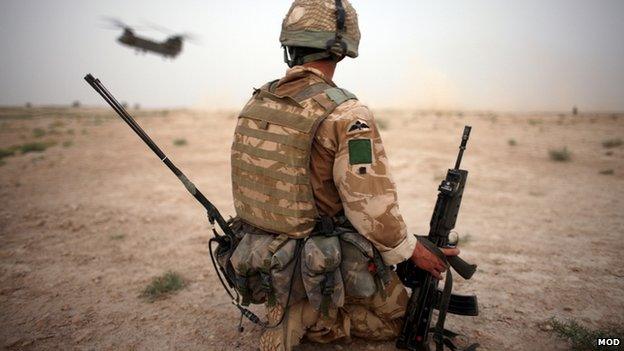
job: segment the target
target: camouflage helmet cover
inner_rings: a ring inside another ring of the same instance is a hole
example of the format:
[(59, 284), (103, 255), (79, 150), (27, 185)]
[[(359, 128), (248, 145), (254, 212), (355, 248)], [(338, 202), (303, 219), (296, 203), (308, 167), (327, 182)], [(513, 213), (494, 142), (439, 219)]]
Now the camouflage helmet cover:
[[(280, 39), (281, 44), (286, 47), (304, 47), (320, 49), (328, 49), (328, 43), (335, 39), (342, 40), (346, 47), (345, 55), (354, 58), (358, 56), (358, 47), (360, 39), (360, 33), (358, 25), (357, 13), (348, 0), (295, 0), (283, 21)], [(339, 31), (337, 17), (340, 2), (344, 10), (344, 29)]]

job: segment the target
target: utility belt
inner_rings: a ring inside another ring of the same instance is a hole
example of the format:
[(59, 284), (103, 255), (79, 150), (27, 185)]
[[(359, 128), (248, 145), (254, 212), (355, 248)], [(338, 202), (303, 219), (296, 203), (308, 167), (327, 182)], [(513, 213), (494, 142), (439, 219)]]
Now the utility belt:
[(243, 222), (237, 234), (241, 239), (229, 260), (233, 275), (231, 279), (242, 298), (241, 305), (260, 304), (288, 306), (307, 298), (312, 306), (326, 315), (331, 307), (343, 307), (346, 296), (357, 298), (369, 298), (378, 291), (383, 294), (390, 279), (390, 268), (384, 264), (379, 253), (369, 240), (358, 233), (344, 215), (332, 217), (320, 217), (311, 236), (300, 239), (291, 238), (283, 234), (270, 233)]

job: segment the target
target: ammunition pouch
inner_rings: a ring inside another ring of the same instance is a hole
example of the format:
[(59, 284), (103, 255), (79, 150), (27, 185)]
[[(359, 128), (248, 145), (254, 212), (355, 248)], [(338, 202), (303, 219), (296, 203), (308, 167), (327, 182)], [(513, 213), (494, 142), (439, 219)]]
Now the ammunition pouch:
[[(301, 265), (296, 264), (295, 256), (299, 250), (297, 250), (297, 245), (301, 240), (287, 238), (284, 244), (278, 249), (274, 253), (271, 260), (271, 274), (273, 285), (273, 290), (276, 297), (276, 301), (282, 306), (295, 303), (302, 300), (306, 297), (305, 289), (303, 285), (301, 270)], [(279, 241), (280, 236), (273, 240)]]
[(272, 293), (272, 285), (268, 276), (269, 270), (267, 263), (270, 262), (271, 256), (268, 250), (268, 246), (273, 239), (273, 237), (249, 233), (245, 233), (237, 248), (235, 250), (230, 260), (237, 277), (236, 283), (236, 287), (242, 297), (242, 305), (264, 303)]
[(366, 298), (372, 296), (377, 290), (385, 299), (385, 288), (389, 283), (391, 278), (390, 267), (385, 265), (378, 250), (373, 246), (371, 242), (357, 232), (353, 226), (345, 219), (337, 229), (341, 232), (340, 236), (344, 259), (341, 266), (347, 296), (359, 298)]
[[(234, 275), (234, 286), (241, 295), (244, 305), (266, 303), (270, 305), (277, 303), (284, 307), (307, 298), (312, 306), (324, 315), (328, 314), (330, 308), (343, 307), (346, 296), (357, 298), (367, 298), (372, 296), (378, 291), (383, 292), (390, 278), (389, 268), (384, 265), (379, 254), (370, 241), (361, 235), (343, 218), (330, 222), (326, 220), (320, 221), (314, 234), (304, 239), (295, 239), (282, 234), (278, 235), (266, 232), (251, 225), (243, 224), (239, 232), (241, 239), (231, 255), (229, 265)], [(295, 258), (298, 252), (300, 256), (299, 260)], [(303, 247), (297, 245), (302, 240)]]
[(362, 236), (354, 232), (347, 232), (340, 236), (343, 259), (341, 263), (341, 271), (345, 287), (345, 292), (347, 296), (358, 298), (367, 298), (372, 296), (377, 291), (378, 287), (374, 274), (371, 270), (372, 260), (374, 256), (374, 248), (372, 244)]
[[(243, 237), (231, 257), (230, 261), (236, 276), (236, 287), (242, 298), (242, 305), (266, 303), (271, 306), (277, 303), (286, 305), (290, 289), (291, 279), (296, 268), (294, 262), (297, 240), (291, 239), (284, 235), (274, 235), (247, 225), (243, 225)], [(291, 303), (301, 300), (304, 296), (300, 274), (299, 279), (292, 282), (293, 285)]]
[(315, 309), (320, 310), (322, 314), (327, 315), (331, 304), (336, 307), (342, 307), (344, 303), (344, 287), (341, 272), (339, 268), (342, 258), (339, 238), (335, 236), (316, 235), (308, 238), (304, 244), (301, 269), (303, 281), (309, 302)]

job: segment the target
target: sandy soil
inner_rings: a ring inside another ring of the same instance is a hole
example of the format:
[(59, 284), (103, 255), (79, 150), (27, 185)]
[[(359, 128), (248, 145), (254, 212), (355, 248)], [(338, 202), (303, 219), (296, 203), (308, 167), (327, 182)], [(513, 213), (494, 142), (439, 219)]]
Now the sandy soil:
[[(107, 110), (71, 109), (5, 109), (0, 110), (0, 148), (36, 141), (56, 141), (48, 150), (3, 158), (0, 170), (0, 346), (7, 349), (202, 350), (254, 350), (261, 330), (247, 322), (243, 334), (236, 332), (238, 317), (221, 288), (209, 262), (207, 243), (210, 235), (202, 208), (185, 191), (181, 184), (128, 128)], [(550, 317), (573, 318), (591, 327), (624, 322), (624, 270), (620, 253), (624, 246), (624, 146), (607, 149), (600, 144), (608, 138), (624, 138), (624, 115), (563, 116), (554, 114), (432, 113), (420, 111), (376, 111), (387, 126), (383, 134), (400, 197), (401, 209), (412, 232), (426, 232), (439, 180), (454, 161), (463, 124), (472, 124), (473, 131), (463, 165), (471, 172), (457, 229), (466, 239), (462, 246), (464, 259), (478, 263), (480, 268), (470, 282), (456, 278), (456, 291), (479, 295), (481, 315), (477, 317), (448, 317), (448, 325), (483, 344), (485, 350), (564, 350), (569, 348), (542, 326)], [(230, 194), (228, 153), (235, 112), (168, 111), (137, 111), (138, 120), (170, 157), (225, 214), (233, 213)], [(168, 270), (179, 271), (189, 282), (187, 287), (171, 297), (151, 303), (137, 297), (151, 278)], [(304, 344), (299, 350), (393, 350), (393, 343), (368, 343), (356, 340), (353, 344), (319, 345)], [(566, 147), (573, 153), (570, 163), (549, 161), (548, 149)], [(173, 139), (186, 138), (187, 146), (173, 146)], [(614, 174), (599, 174), (610, 169)]]

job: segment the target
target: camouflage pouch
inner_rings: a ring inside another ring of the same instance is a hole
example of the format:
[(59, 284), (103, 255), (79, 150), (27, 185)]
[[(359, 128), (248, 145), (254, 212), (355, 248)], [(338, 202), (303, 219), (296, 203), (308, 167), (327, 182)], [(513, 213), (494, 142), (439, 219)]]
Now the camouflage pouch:
[(272, 286), (270, 270), (272, 254), (269, 250), (269, 246), (274, 238), (274, 236), (248, 233), (245, 234), (233, 254), (230, 261), (236, 274), (236, 287), (243, 299), (242, 304), (249, 305), (249, 303), (260, 304), (265, 302), (270, 298), (274, 298), (272, 290)]
[(345, 294), (350, 297), (361, 298), (367, 298), (373, 296), (377, 290), (379, 284), (376, 284), (374, 275), (370, 272), (370, 265), (374, 256), (374, 249), (372, 244), (365, 238), (359, 234), (354, 232), (348, 232), (340, 235), (340, 242), (342, 253), (342, 261), (340, 267), (344, 284)]
[(303, 283), (308, 298), (310, 303), (315, 309), (320, 310), (324, 317), (328, 315), (330, 304), (334, 307), (342, 307), (344, 303), (344, 286), (340, 269), (339, 269), (342, 258), (341, 253), (340, 242), (337, 236), (327, 236), (320, 235), (310, 237), (305, 243), (302, 254), (302, 262), (301, 266)]
[[(276, 250), (271, 259), (271, 277), (273, 284), (273, 289), (277, 303), (282, 306), (291, 305), (304, 299), (306, 295), (301, 276), (301, 267), (295, 263), (295, 256), (297, 252), (297, 244), (300, 240), (289, 239)], [(288, 298), (290, 293), (290, 299)]]

